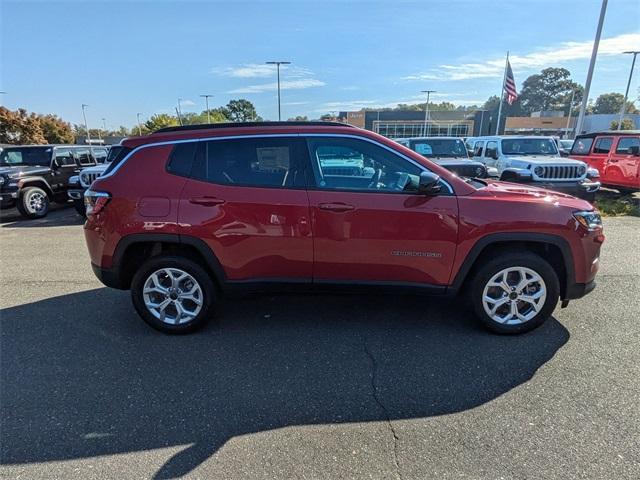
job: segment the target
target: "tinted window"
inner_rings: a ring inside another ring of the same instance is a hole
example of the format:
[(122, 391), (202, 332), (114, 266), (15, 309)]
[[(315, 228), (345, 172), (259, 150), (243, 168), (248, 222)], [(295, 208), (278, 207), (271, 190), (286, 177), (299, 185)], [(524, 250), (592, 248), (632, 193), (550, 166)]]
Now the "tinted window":
[(624, 137), (619, 139), (618, 145), (616, 151), (617, 154), (629, 154), (629, 148), (635, 146), (640, 147), (640, 137)]
[(418, 166), (399, 156), (379, 146), (366, 141), (347, 138), (332, 138), (309, 138), (308, 142), (314, 175), (316, 187), (324, 189), (368, 191), (391, 191), (396, 192), (416, 191), (420, 174), (423, 170)]
[(485, 155), (487, 157), (492, 157), (493, 154), (497, 155), (497, 142), (495, 141), (489, 141), (486, 148)]
[(591, 149), (593, 142), (593, 138), (577, 138), (574, 143), (570, 153), (572, 155), (588, 155)]
[(127, 147), (121, 146), (114, 146), (110, 151), (107, 159), (110, 163), (103, 174), (103, 176), (109, 173), (119, 164), (123, 161), (132, 150), (132, 149)]
[(191, 171), (196, 150), (198, 146), (198, 142), (190, 142), (184, 143), (176, 144), (170, 156), (170, 159), (167, 166), (167, 171), (174, 174), (182, 176), (189, 176)]
[(476, 156), (482, 156), (482, 152), (484, 145), (484, 141), (478, 141), (475, 143), (473, 155)]
[(75, 151), (76, 156), (77, 156), (80, 163), (81, 164), (85, 165), (86, 164), (91, 164), (93, 163), (90, 156), (89, 151), (88, 149), (79, 149)]
[(68, 165), (76, 165), (74, 160), (69, 149), (55, 149), (55, 157), (57, 161), (59, 166)]
[(416, 140), (412, 142), (412, 149), (421, 155), (445, 158), (450, 158), (467, 157), (468, 154), (463, 141), (459, 139), (426, 139), (424, 140)]
[(9, 147), (3, 149), (0, 153), (0, 165), (17, 165), (50, 166), (52, 151), (52, 147)]
[(613, 141), (613, 138), (609, 137), (601, 137), (596, 140), (594, 148), (592, 153), (605, 154), (610, 152)]
[(103, 163), (107, 157), (107, 153), (106, 149), (102, 148), (92, 148), (93, 157), (94, 157), (96, 162), (99, 163)]
[(200, 179), (216, 183), (230, 185), (264, 187), (304, 187), (305, 183), (301, 163), (303, 152), (301, 140), (292, 138), (241, 138), (230, 140), (221, 140), (202, 142), (202, 155), (198, 155), (191, 176)]
[(553, 139), (545, 138), (517, 138), (513, 139), (503, 139), (501, 142), (503, 155), (558, 155), (557, 145)]

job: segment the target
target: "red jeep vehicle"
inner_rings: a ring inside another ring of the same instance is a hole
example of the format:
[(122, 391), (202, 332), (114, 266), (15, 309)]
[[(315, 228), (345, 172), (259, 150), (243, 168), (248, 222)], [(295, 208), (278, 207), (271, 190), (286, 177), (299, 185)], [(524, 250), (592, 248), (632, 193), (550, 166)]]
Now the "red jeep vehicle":
[(640, 190), (640, 131), (608, 131), (604, 132), (577, 135), (569, 156), (588, 163), (590, 167), (595, 168), (599, 171), (601, 184), (612, 187), (623, 193), (627, 193)]
[(444, 295), (467, 294), (479, 319), (494, 332), (521, 333), (542, 324), (559, 302), (581, 297), (594, 289), (600, 248), (604, 238), (599, 214), (588, 202), (563, 194), (517, 184), (471, 179), (463, 180), (419, 154), (377, 134), (346, 125), (321, 122), (267, 123), (227, 124), (166, 128), (144, 137), (126, 139), (122, 144), (130, 153), (113, 163), (85, 194), (87, 217), (84, 229), (94, 271), (106, 286), (131, 290), (133, 303), (141, 317), (153, 327), (168, 333), (190, 332), (208, 320), (221, 293), (242, 289), (337, 287), (345, 291), (357, 286), (389, 292), (419, 292)]

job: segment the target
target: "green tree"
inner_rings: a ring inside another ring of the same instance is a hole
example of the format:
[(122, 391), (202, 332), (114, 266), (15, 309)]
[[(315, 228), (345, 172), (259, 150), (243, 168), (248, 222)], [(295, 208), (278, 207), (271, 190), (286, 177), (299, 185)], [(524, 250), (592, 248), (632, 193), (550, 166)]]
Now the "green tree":
[[(633, 121), (630, 119), (623, 119), (622, 122), (621, 130), (633, 130), (635, 127)], [(610, 126), (611, 130), (617, 130), (618, 128), (618, 122), (619, 121), (615, 120), (611, 122)]]
[(581, 102), (584, 90), (582, 86), (574, 82), (570, 78), (570, 73), (567, 69), (561, 68), (546, 68), (539, 74), (529, 76), (523, 83), (519, 97), (516, 103), (520, 105), (521, 113), (527, 115), (537, 111), (552, 110), (562, 110), (567, 114), (569, 110), (570, 103), (573, 92), (575, 92), (574, 99), (574, 108)]
[(11, 144), (46, 144), (47, 140), (44, 135), (40, 117), (34, 113), (28, 114), (25, 109), (20, 109), (12, 111), (4, 107), (0, 107), (0, 143)]
[(206, 122), (215, 123), (220, 123), (229, 122), (229, 120), (226, 116), (224, 111), (224, 107), (221, 108), (209, 109), (209, 116), (207, 116), (207, 112), (206, 110), (201, 113), (201, 115)]
[(55, 115), (51, 114), (39, 116), (40, 124), (42, 129), (43, 135), (48, 143), (53, 144), (57, 144), (74, 143), (75, 137), (70, 123), (64, 121)]
[(226, 106), (221, 108), (220, 111), (223, 112), (224, 116), (233, 122), (238, 122), (261, 121), (261, 117), (259, 117), (253, 104), (249, 101), (245, 99), (239, 99), (237, 100), (231, 100)]
[(299, 116), (289, 118), (288, 121), (299, 121), (297, 122), (304, 121), (308, 121), (308, 117), (307, 116), (303, 116), (297, 115)]
[[(146, 132), (152, 132), (161, 128), (180, 125), (179, 124), (177, 117), (164, 113), (152, 115), (144, 124), (144, 128)], [(135, 135), (138, 135), (137, 128), (133, 128), (132, 130)]]
[[(597, 97), (592, 109), (592, 113), (597, 114), (614, 114), (620, 112), (624, 99), (623, 94), (613, 92), (602, 94)], [(639, 111), (631, 101), (627, 101), (625, 112), (628, 113), (636, 113)]]

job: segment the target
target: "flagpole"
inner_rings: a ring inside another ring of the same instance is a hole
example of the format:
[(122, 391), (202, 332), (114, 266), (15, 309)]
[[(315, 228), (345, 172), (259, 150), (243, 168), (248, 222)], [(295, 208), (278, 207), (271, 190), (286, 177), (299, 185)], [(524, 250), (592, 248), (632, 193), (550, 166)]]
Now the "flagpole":
[(507, 54), (505, 63), (505, 67), (503, 77), (503, 81), (501, 91), (500, 101), (498, 115), (497, 117), (496, 130), (495, 134), (498, 135), (499, 133), (501, 114), (502, 109), (506, 78), (508, 62), (509, 55), (509, 51), (507, 51)]

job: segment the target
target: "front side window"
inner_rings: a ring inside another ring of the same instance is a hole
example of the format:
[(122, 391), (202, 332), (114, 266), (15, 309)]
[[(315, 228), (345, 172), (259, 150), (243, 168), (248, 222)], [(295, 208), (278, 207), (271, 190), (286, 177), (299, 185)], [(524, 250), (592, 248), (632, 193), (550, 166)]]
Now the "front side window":
[(475, 156), (482, 156), (482, 153), (484, 145), (484, 141), (477, 141), (475, 144), (473, 152), (474, 157)]
[(593, 138), (584, 137), (586, 138), (580, 138), (576, 139), (573, 145), (571, 150), (570, 155), (587, 155), (590, 153), (591, 147), (593, 143)]
[(0, 165), (5, 166), (50, 166), (52, 154), (52, 147), (6, 147), (0, 153)]
[(623, 154), (627, 155), (630, 154), (629, 148), (634, 147), (640, 147), (640, 137), (624, 137), (619, 140), (616, 150), (616, 154)]
[(558, 155), (558, 151), (554, 140), (549, 138), (517, 138), (513, 139), (502, 139), (502, 153), (505, 155)]
[(486, 148), (485, 155), (487, 157), (493, 158), (494, 156), (497, 157), (497, 142), (495, 141), (489, 141)]
[(613, 142), (613, 137), (601, 137), (596, 140), (594, 148), (593, 153), (603, 154), (607, 154), (610, 152)]
[(294, 138), (265, 138), (241, 138), (229, 140), (218, 140), (202, 142), (201, 153), (196, 156), (196, 160), (190, 176), (194, 178), (220, 184), (229, 185), (263, 187), (269, 188), (304, 187), (305, 183), (302, 162), (304, 153), (302, 140)]
[(308, 138), (309, 151), (316, 188), (331, 190), (344, 190), (378, 192), (414, 192), (418, 190), (419, 175), (424, 170), (417, 165), (382, 147), (367, 141), (350, 138), (328, 137)]
[(55, 157), (56, 161), (59, 166), (70, 165), (75, 165), (75, 162), (71, 153), (70, 149), (56, 149), (55, 153)]

